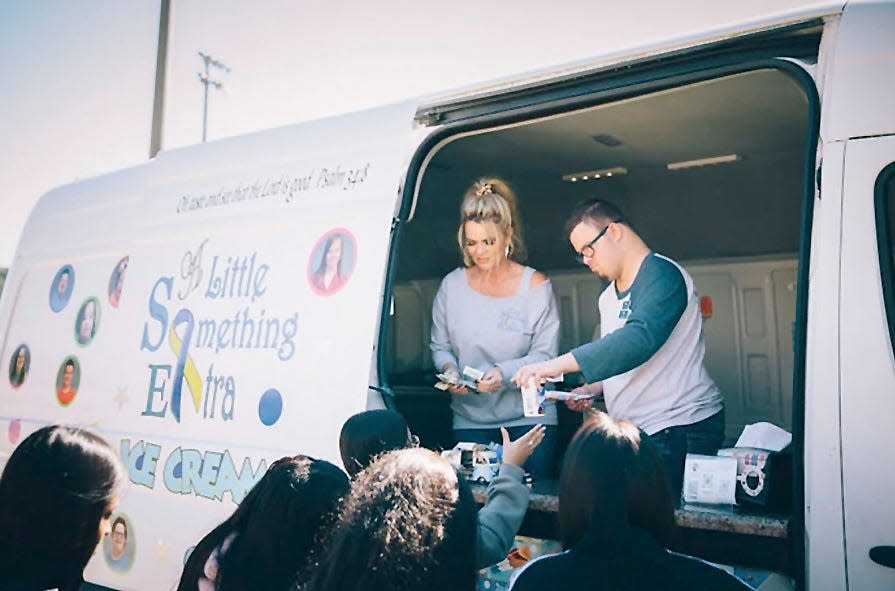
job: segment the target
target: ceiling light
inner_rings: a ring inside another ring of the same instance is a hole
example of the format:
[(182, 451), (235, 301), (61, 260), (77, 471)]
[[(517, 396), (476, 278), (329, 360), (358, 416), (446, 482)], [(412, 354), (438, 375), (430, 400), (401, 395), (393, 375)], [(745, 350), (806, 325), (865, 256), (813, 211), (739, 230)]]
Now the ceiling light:
[(620, 140), (613, 136), (608, 134), (599, 134), (591, 137), (596, 142), (608, 147), (616, 147), (622, 144)]
[(563, 181), (577, 182), (580, 178), (580, 180), (598, 179), (604, 176), (606, 177), (617, 176), (627, 174), (627, 169), (623, 167), (614, 167), (604, 169), (571, 173), (562, 176)]
[(742, 159), (736, 154), (730, 154), (728, 155), (718, 156), (692, 160), (669, 163), (667, 165), (667, 170), (677, 170), (703, 166), (734, 162)]

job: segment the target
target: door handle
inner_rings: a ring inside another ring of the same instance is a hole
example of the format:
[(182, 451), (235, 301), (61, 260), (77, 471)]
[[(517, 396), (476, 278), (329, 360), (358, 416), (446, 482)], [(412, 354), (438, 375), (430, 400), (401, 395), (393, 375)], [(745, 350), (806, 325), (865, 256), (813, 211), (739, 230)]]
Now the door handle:
[(872, 561), (883, 566), (895, 569), (895, 546), (877, 546), (869, 549), (869, 556)]

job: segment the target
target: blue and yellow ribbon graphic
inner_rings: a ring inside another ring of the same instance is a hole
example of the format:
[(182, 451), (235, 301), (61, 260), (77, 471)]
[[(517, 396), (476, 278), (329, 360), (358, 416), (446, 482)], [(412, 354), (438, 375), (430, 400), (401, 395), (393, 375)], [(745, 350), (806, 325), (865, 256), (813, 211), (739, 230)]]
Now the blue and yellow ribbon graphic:
[[(202, 398), (202, 380), (195, 364), (188, 352), (188, 345), (191, 340), (195, 322), (192, 313), (186, 309), (181, 309), (177, 314), (170, 328), (168, 338), (170, 347), (178, 359), (175, 376), (182, 376), (182, 379), (176, 379), (173, 387), (171, 405), (171, 411), (177, 421), (180, 422), (181, 395), (182, 384), (185, 379), (190, 391), (195, 409), (198, 414)], [(185, 325), (182, 338), (177, 334), (176, 330), (181, 324)], [(185, 340), (187, 347), (182, 346)]]

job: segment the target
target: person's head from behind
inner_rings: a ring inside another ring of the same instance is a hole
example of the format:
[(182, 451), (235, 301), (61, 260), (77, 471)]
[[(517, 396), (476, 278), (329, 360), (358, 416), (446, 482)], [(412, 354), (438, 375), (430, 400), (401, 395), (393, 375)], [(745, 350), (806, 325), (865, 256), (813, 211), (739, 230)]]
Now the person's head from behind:
[(212, 532), (217, 547), (231, 534), (235, 536), (227, 551), (220, 557), (217, 584), (218, 590), (251, 589), (286, 589), (301, 575), (326, 528), (333, 522), (341, 499), (348, 493), (349, 484), (344, 472), (329, 462), (300, 455), (293, 457), (285, 457), (273, 463), (265, 474), (251, 490), (231, 517)]
[(118, 560), (123, 555), (126, 548), (128, 535), (127, 524), (123, 517), (119, 516), (112, 522), (111, 531), (111, 555), (113, 559)]
[(637, 236), (630, 223), (625, 216), (614, 204), (598, 199), (593, 199), (579, 203), (570, 215), (565, 225), (565, 233), (574, 249), (576, 258), (602, 279), (612, 281), (620, 277), (625, 252), (629, 242)]
[(563, 463), (559, 487), (559, 527), (561, 539), (565, 547), (572, 547), (588, 535), (600, 531), (612, 537), (614, 528), (633, 526), (645, 529), (661, 544), (667, 547), (674, 544), (676, 533), (673, 505), (661, 458), (654, 445), (630, 421), (613, 419), (606, 413), (590, 413), (569, 444)]
[(344, 424), (341, 431), (339, 443), (342, 461), (346, 471), (352, 477), (369, 465), (375, 457), (385, 452), (409, 447), (414, 443), (405, 418), (397, 412), (385, 409), (377, 409), (362, 412), (352, 416)]
[(475, 588), (476, 506), (467, 484), (456, 473), (448, 462), (429, 449), (411, 448), (387, 453), (379, 457), (355, 479), (325, 556), (311, 582), (310, 589), (321, 591), (369, 590), (374, 591), (407, 591), (421, 589), (428, 591), (470, 591)]
[(38, 430), (21, 442), (11, 455), (0, 479), (0, 530), (3, 534), (0, 544), (0, 573), (20, 572), (22, 580), (68, 589), (78, 586), (84, 568), (103, 535), (110, 533), (109, 519), (125, 481), (124, 469), (115, 451), (101, 438), (86, 430), (60, 426), (48, 426)]
[(495, 178), (481, 178), (467, 190), (461, 205), (460, 225), (458, 229), (457, 238), (466, 267), (477, 267), (484, 271), (491, 271), (507, 259), (519, 261), (524, 260), (525, 252), (515, 194), (505, 181)]

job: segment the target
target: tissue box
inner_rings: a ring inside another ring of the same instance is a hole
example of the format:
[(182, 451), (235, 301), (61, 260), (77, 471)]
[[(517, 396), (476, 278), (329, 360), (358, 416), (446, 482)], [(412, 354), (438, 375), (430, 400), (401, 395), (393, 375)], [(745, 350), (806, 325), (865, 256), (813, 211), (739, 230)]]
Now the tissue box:
[(685, 503), (720, 504), (733, 505), (735, 501), (737, 462), (736, 458), (703, 455), (697, 454), (687, 454), (685, 462), (682, 498)]
[(789, 446), (779, 453), (759, 448), (735, 447), (718, 450), (718, 456), (736, 458), (737, 464), (736, 503), (744, 505), (754, 505), (778, 512), (787, 512), (791, 505), (792, 459)]

